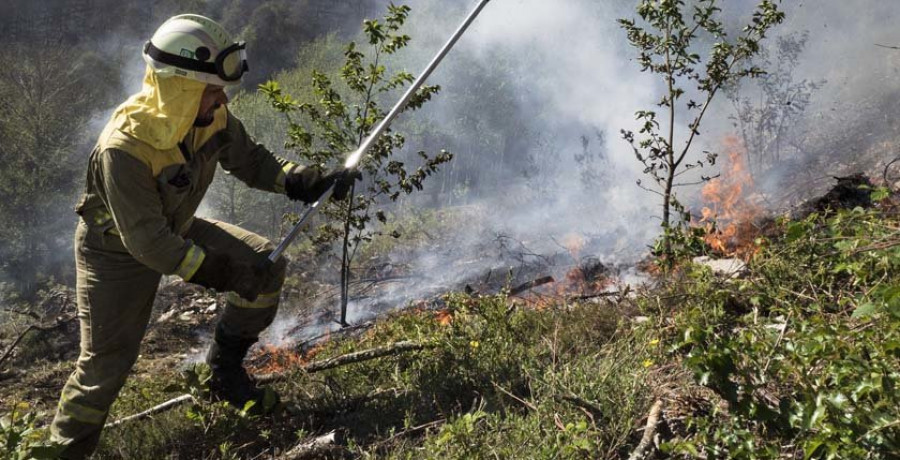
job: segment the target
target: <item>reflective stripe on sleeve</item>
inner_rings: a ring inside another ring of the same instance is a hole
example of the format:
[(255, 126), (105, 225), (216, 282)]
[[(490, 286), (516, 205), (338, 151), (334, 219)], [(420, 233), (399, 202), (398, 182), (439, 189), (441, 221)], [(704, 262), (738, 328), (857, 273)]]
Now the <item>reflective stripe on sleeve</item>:
[(205, 253), (201, 247), (192, 244), (176, 270), (175, 274), (181, 277), (185, 281), (189, 281), (195, 275), (205, 258)]
[(252, 302), (242, 298), (235, 293), (229, 292), (226, 298), (227, 302), (239, 308), (260, 309), (273, 307), (278, 305), (281, 291), (280, 290), (276, 292), (265, 294), (260, 294), (256, 300)]
[(298, 165), (292, 162), (287, 161), (283, 166), (281, 170), (276, 177), (274, 188), (275, 193), (285, 194), (285, 187), (286, 175), (291, 173)]

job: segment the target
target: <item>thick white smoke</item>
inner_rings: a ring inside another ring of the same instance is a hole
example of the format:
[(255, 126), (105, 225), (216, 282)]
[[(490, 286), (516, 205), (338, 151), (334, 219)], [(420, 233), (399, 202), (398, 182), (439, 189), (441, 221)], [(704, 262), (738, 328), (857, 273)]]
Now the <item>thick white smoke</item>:
[[(620, 129), (637, 129), (634, 113), (640, 109), (654, 109), (663, 92), (657, 79), (641, 71), (616, 19), (634, 16), (636, 1), (546, 0), (493, 0), (431, 79), (445, 87), (439, 97), (423, 111), (404, 116), (423, 117), (439, 125), (473, 117), (494, 128), (491, 134), (502, 142), (484, 143), (461, 132), (446, 145), (458, 156), (454, 161), (488, 171), (502, 170), (493, 183), (473, 185), (467, 205), (477, 210), (468, 224), (460, 227), (452, 239), (452, 248), (431, 248), (412, 258), (411, 272), (426, 277), (364, 302), (351, 304), (351, 321), (364, 319), (385, 304), (401, 307), (408, 301), (432, 294), (439, 286), (452, 287), (485, 271), (519, 263), (510, 253), (490, 247), (498, 234), (537, 254), (549, 255), (561, 251), (560, 241), (573, 233), (587, 238), (586, 254), (607, 262), (635, 262), (659, 231), (659, 197), (638, 188), (634, 182), (645, 177), (629, 146), (619, 136)], [(771, 34), (769, 39), (793, 32), (809, 31), (809, 41), (794, 78), (830, 82), (815, 96), (807, 117), (812, 123), (837, 118), (828, 114), (836, 107), (854, 105), (860, 98), (897, 92), (884, 82), (896, 81), (900, 52), (877, 48), (874, 43), (900, 44), (900, 37), (887, 19), (897, 16), (896, 6), (875, 0), (847, 1), (784, 2), (788, 20)], [(417, 73), (477, 2), (466, 0), (447, 2), (428, 0), (411, 4), (410, 32), (414, 40), (407, 70)], [(598, 131), (606, 135), (600, 187), (586, 187), (579, 178), (579, 165), (575, 160), (583, 135), (593, 139)], [(718, 150), (723, 136), (733, 132), (730, 121), (731, 105), (722, 96), (709, 117), (695, 151)], [(487, 101), (496, 96), (496, 88), (479, 80), (476, 72), (498, 67), (503, 86), (517, 96), (497, 102), (501, 110), (481, 110), (456, 103), (460, 101)], [(733, 28), (748, 22), (756, 0), (723, 1), (726, 22)], [(499, 159), (495, 151), (485, 151), (485, 145), (501, 145), (523, 139), (523, 133), (533, 134), (530, 144), (517, 145), (512, 157)], [(541, 165), (526, 178), (518, 165), (535, 161)], [(398, 264), (411, 262), (408, 251), (396, 256)], [(687, 202), (697, 190), (682, 189), (682, 198)], [(433, 193), (439, 180), (425, 186)], [(683, 129), (688, 119), (678, 119)]]

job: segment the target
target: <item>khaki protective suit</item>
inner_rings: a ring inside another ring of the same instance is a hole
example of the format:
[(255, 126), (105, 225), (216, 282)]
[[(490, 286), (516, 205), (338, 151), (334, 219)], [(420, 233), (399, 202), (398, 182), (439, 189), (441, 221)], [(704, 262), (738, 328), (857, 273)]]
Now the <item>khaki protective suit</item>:
[[(205, 128), (192, 127), (205, 84), (178, 77), (160, 78), (148, 69), (142, 90), (117, 109), (90, 156), (85, 194), (75, 210), (81, 217), (75, 236), (78, 311), (81, 327), (81, 350), (75, 370), (65, 385), (51, 430), (53, 440), (67, 445), (64, 458), (83, 458), (95, 449), (110, 408), (137, 358), (161, 275), (177, 275), (188, 281), (205, 259), (205, 251), (215, 251), (236, 260), (259, 261), (273, 248), (265, 238), (225, 223), (195, 218), (194, 214), (213, 179), (217, 164), (252, 187), (283, 194), (285, 175), (299, 166), (278, 158), (252, 140), (241, 124), (224, 106), (217, 110), (213, 124)], [(277, 266), (278, 275), (253, 303), (230, 293), (218, 327), (233, 336), (253, 339), (274, 320), (284, 277), (284, 261)]]

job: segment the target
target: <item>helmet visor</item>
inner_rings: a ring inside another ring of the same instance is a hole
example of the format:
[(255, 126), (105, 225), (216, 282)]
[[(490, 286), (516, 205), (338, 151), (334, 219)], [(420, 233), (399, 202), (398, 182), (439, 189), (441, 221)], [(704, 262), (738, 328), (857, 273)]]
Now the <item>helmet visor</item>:
[(216, 59), (216, 68), (218, 76), (223, 80), (229, 82), (239, 80), (248, 69), (246, 54), (246, 43), (241, 42), (232, 45), (221, 52)]

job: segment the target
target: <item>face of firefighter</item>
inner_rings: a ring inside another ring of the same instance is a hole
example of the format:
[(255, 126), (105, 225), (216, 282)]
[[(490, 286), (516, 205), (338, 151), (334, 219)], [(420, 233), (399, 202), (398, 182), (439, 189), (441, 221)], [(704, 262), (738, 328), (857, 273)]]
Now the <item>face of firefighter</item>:
[(210, 125), (214, 120), (214, 116), (215, 110), (229, 102), (228, 98), (222, 86), (211, 85), (207, 85), (203, 93), (198, 113), (194, 122), (194, 127), (205, 127)]

